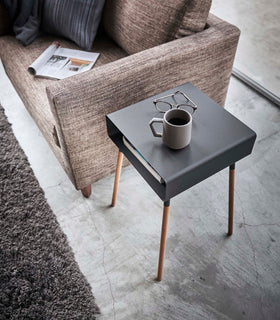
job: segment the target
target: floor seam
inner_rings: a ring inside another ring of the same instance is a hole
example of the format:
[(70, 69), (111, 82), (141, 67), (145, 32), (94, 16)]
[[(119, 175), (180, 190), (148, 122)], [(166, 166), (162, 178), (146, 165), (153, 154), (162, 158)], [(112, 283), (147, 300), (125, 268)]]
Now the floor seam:
[(259, 274), (256, 259), (256, 251), (251, 238), (246, 227), (247, 225), (245, 218), (244, 211), (242, 206), (242, 202), (238, 192), (236, 190), (235, 192), (236, 194), (239, 199), (239, 201), (241, 208), (241, 212), (243, 219), (244, 230), (249, 241), (251, 249), (252, 249), (253, 257), (253, 261), (255, 269), (257, 283), (260, 290), (260, 296), (261, 310), (262, 318), (265, 319), (264, 313), (263, 310), (263, 293), (262, 295), (263, 289), (259, 281)]
[[(95, 229), (100, 237), (102, 241), (103, 248), (102, 259), (102, 264), (104, 272), (108, 282), (112, 299), (113, 312), (114, 316), (114, 320), (116, 319), (115, 304), (115, 298), (113, 294), (112, 285), (111, 281), (105, 266), (105, 250), (106, 250), (105, 246), (105, 242), (104, 238), (100, 232), (99, 231), (93, 219), (91, 220), (93, 224)], [(88, 204), (87, 202), (88, 213), (90, 213), (90, 209)]]

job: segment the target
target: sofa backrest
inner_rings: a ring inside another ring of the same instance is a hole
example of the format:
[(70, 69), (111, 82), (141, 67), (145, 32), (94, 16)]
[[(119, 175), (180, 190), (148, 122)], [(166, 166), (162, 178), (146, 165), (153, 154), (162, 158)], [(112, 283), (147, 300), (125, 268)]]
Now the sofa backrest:
[(178, 38), (197, 32), (202, 31), (205, 27), (206, 22), (211, 4), (211, 0), (106, 0), (103, 15), (103, 25), (106, 31), (120, 47), (122, 47), (127, 53), (132, 54), (172, 40)]

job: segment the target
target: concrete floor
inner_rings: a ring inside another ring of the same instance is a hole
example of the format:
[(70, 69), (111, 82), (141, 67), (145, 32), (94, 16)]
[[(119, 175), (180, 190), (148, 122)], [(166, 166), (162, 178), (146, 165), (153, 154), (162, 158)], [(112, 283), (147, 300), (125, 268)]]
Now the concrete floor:
[(102, 313), (100, 319), (280, 319), (280, 208), (280, 111), (232, 77), (227, 102), (227, 109), (256, 131), (258, 136), (253, 154), (236, 164), (236, 193), (234, 224), (234, 234), (230, 239), (226, 237), (227, 224), (228, 170), (222, 171), (174, 198), (171, 203), (163, 281), (159, 283), (154, 280), (156, 276), (161, 224), (162, 203), (131, 165), (124, 169), (121, 176), (116, 208), (109, 208), (114, 176), (109, 176), (93, 185), (93, 196), (87, 201), (72, 186), (47, 144), (0, 67), (0, 100), (13, 127), (15, 134), (25, 152), (53, 210), (69, 240), (81, 269), (89, 281)]
[(249, 1), (239, 0), (213, 0), (211, 10), (214, 14), (238, 26), (241, 31), (241, 35), (234, 65), (238, 69), (252, 78), (280, 97), (280, 53), (280, 18), (280, 0), (253, 0)]

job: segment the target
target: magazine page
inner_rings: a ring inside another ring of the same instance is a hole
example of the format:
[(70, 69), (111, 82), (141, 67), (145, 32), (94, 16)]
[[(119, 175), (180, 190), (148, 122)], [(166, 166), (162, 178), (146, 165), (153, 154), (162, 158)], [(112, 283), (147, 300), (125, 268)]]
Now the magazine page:
[(28, 67), (28, 71), (33, 75), (36, 75), (41, 66), (42, 66), (47, 63), (47, 62), (57, 49), (59, 45), (58, 42), (53, 42), (35, 61)]
[(95, 53), (77, 50), (69, 49), (58, 47), (52, 54), (44, 64), (40, 66), (36, 73), (36, 77), (43, 77), (53, 79), (63, 79), (77, 74), (82, 73), (91, 69), (96, 61), (100, 53)]

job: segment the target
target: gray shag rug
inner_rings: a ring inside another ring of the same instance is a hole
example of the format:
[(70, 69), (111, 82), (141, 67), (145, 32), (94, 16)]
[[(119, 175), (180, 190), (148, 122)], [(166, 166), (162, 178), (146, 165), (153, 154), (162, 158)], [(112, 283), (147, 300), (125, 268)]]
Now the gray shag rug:
[(47, 203), (43, 193), (24, 153), (14, 135), (1, 106), (0, 107), (0, 319), (66, 319), (95, 319), (99, 311), (89, 285), (79, 268), (67, 239), (60, 227), (55, 216)]

